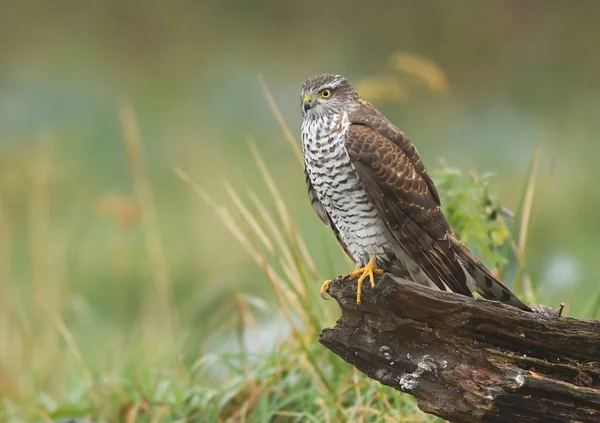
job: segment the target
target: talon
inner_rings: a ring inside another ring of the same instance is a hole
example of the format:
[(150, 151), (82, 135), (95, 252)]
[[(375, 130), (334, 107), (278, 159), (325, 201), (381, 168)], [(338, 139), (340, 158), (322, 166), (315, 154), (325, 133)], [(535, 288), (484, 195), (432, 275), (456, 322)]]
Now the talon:
[(357, 282), (358, 285), (357, 290), (357, 305), (361, 304), (362, 285), (365, 279), (368, 277), (372, 288), (375, 288), (375, 284), (374, 275), (379, 275), (380, 276), (384, 274), (384, 271), (375, 267), (376, 263), (376, 256), (372, 256), (372, 257), (368, 264), (362, 268), (357, 268), (355, 271), (348, 275), (350, 279), (360, 276)]
[(322, 285), (320, 291), (321, 298), (325, 300), (329, 300), (330, 299), (327, 294), (327, 290), (330, 285), (332, 282), (332, 280), (326, 280)]
[[(382, 269), (376, 268), (376, 256), (372, 256), (368, 264), (362, 268), (357, 264), (354, 271), (347, 275), (340, 276), (343, 280), (352, 279), (359, 277), (357, 284), (357, 307), (361, 304), (362, 285), (367, 277), (368, 277), (372, 288), (375, 288), (375, 275), (381, 276), (385, 273)], [(327, 290), (333, 280), (326, 280), (322, 285), (320, 291), (321, 298), (328, 300), (330, 299), (327, 294)]]

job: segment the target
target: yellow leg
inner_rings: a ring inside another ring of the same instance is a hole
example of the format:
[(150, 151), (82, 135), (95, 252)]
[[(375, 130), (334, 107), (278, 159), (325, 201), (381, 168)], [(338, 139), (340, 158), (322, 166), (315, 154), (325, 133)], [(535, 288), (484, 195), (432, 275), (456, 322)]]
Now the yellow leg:
[[(345, 279), (353, 279), (359, 277), (358, 281), (357, 294), (357, 305), (361, 303), (362, 285), (368, 276), (372, 289), (375, 285), (374, 275), (384, 275), (384, 270), (376, 268), (376, 258), (374, 255), (369, 262), (365, 267), (361, 268), (357, 265), (354, 271), (348, 275), (342, 277)], [(326, 291), (333, 280), (327, 280), (322, 284), (320, 291), (322, 298), (326, 298)]]

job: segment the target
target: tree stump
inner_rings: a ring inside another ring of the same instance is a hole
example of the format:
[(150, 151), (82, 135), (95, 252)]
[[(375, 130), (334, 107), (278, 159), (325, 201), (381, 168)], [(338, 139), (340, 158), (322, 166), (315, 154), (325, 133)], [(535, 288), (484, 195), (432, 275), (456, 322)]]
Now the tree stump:
[(321, 343), (371, 378), (415, 397), (421, 410), (454, 422), (552, 423), (600, 422), (600, 321), (559, 317), (558, 313), (540, 306), (530, 313), (496, 302), (435, 290), (407, 281), (400, 281), (386, 274), (379, 279), (374, 290), (364, 283), (361, 307), (356, 306), (356, 280), (335, 280), (327, 291), (340, 305), (342, 314), (335, 327), (324, 329), (319, 336)]

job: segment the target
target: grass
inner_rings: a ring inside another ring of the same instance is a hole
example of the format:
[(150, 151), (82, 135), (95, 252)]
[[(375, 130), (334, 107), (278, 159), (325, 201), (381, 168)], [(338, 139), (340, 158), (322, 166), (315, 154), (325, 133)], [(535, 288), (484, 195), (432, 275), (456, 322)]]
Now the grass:
[[(300, 232), (297, 217), (288, 207), (258, 148), (250, 139), (248, 148), (268, 194), (262, 195), (252, 188), (241, 189), (225, 183), (230, 205), (221, 206), (184, 169), (176, 169), (177, 178), (211, 209), (264, 275), (254, 283), (268, 283), (275, 305), (244, 291), (230, 293), (221, 307), (200, 322), (178, 304), (171, 262), (145, 161), (142, 140), (132, 108), (124, 105), (121, 114), (124, 144), (131, 173), (132, 197), (112, 196), (97, 203), (97, 212), (115, 217), (115, 238), (106, 240), (111, 250), (111, 260), (101, 261), (105, 276), (95, 284), (104, 288), (99, 296), (83, 295), (73, 277), (73, 267), (98, 251), (78, 251), (77, 235), (78, 219), (63, 218), (65, 227), (56, 228), (50, 223), (54, 172), (50, 140), (20, 168), (30, 184), (25, 206), (30, 214), (16, 217), (8, 211), (14, 205), (15, 191), (5, 183), (0, 192), (0, 330), (0, 421), (53, 421), (65, 417), (85, 417), (107, 421), (184, 422), (190, 421), (211, 422), (432, 422), (440, 420), (421, 413), (413, 399), (367, 378), (316, 342), (320, 331), (336, 321), (337, 307), (318, 298), (319, 282), (336, 273), (333, 264), (323, 271)], [(489, 192), (490, 174), (481, 176), (441, 166), (434, 174), (449, 221), (461, 238), (508, 281), (521, 281), (525, 296), (534, 299), (535, 293), (525, 271), (526, 240), (535, 189), (535, 156), (516, 218), (502, 218), (501, 205)], [(144, 252), (143, 266), (132, 270), (124, 234), (134, 222), (140, 223), (135, 239)], [(266, 99), (296, 157), (301, 160), (297, 144), (263, 81)], [(106, 301), (121, 318), (100, 319), (91, 301)], [(126, 294), (135, 275), (143, 280), (140, 293)], [(326, 251), (334, 264), (344, 261), (342, 250)], [(27, 232), (27, 243), (19, 243), (18, 231)], [(589, 310), (597, 313), (597, 298)], [(140, 304), (126, 302), (135, 296)]]
[[(336, 317), (334, 308), (324, 307), (316, 295), (316, 281), (322, 280), (306, 245), (277, 187), (255, 145), (251, 142), (249, 147), (270, 193), (271, 204), (265, 204), (251, 190), (245, 193), (247, 205), (233, 188), (226, 184), (233, 208), (221, 207), (181, 170), (177, 171), (178, 176), (212, 207), (227, 228), (262, 270), (270, 284), (289, 334), (271, 353), (258, 355), (256, 363), (253, 356), (244, 355), (232, 358), (241, 362), (235, 371), (241, 385), (248, 385), (249, 390), (240, 393), (231, 409), (231, 414), (225, 414), (222, 408), (215, 410), (214, 418), (255, 421), (397, 421), (406, 422), (437, 421), (420, 412), (412, 399), (365, 377), (316, 342), (321, 327), (333, 324)], [(256, 320), (245, 317), (238, 324)], [(258, 369), (257, 373), (251, 372), (249, 368)], [(249, 332), (256, 330), (248, 327)]]
[[(15, 268), (4, 267), (2, 305), (0, 361), (0, 421), (53, 421), (68, 417), (130, 422), (137, 421), (257, 421), (396, 421), (405, 422), (436, 421), (420, 412), (412, 399), (366, 378), (316, 342), (321, 327), (334, 323), (336, 311), (317, 296), (318, 283), (322, 278), (275, 181), (253, 142), (248, 145), (269, 193), (267, 203), (250, 189), (242, 195), (227, 184), (231, 207), (219, 206), (181, 170), (176, 174), (214, 208), (222, 222), (262, 270), (277, 303), (274, 307), (251, 295), (238, 293), (212, 316), (201, 335), (174, 305), (172, 278), (154, 202), (152, 187), (145, 167), (141, 137), (131, 107), (124, 106), (121, 113), (124, 143), (130, 166), (133, 198), (114, 196), (100, 200), (96, 211), (114, 217), (120, 230), (127, 230), (132, 221), (138, 220), (148, 266), (145, 270), (151, 284), (146, 286), (138, 314), (134, 315), (131, 327), (118, 329), (96, 318), (93, 308), (78, 292), (67, 263), (71, 240), (61, 238), (50, 223), (52, 158), (47, 150), (41, 150), (35, 161), (25, 168), (31, 179), (30, 214), (24, 219), (30, 234), (26, 257), (29, 274), (20, 276)], [(9, 220), (1, 219), (3, 263), (12, 263), (19, 250), (13, 241)], [(267, 323), (275, 324), (274, 336), (263, 348), (255, 346)], [(120, 264), (124, 252), (116, 242), (115, 259)], [(0, 218), (5, 217), (7, 200), (0, 202)], [(208, 353), (209, 345), (217, 345), (218, 353)], [(120, 293), (115, 291), (111, 301), (118, 302)], [(191, 340), (200, 335), (202, 342)], [(111, 262), (106, 270), (113, 271)]]

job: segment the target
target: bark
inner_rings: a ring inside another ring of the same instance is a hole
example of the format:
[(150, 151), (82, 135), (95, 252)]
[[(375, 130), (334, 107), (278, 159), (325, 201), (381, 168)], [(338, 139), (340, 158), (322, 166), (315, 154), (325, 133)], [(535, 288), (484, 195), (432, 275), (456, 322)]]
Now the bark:
[(356, 281), (334, 281), (329, 288), (329, 293), (340, 305), (342, 313), (334, 328), (324, 329), (319, 336), (321, 343), (371, 378), (415, 397), (421, 410), (454, 422), (538, 422), (551, 423), (600, 422), (600, 321), (560, 317), (557, 312), (539, 306), (532, 314), (497, 302), (470, 298), (457, 294), (435, 290), (405, 281), (400, 283), (385, 274), (374, 289), (364, 283), (361, 307), (356, 307)]

